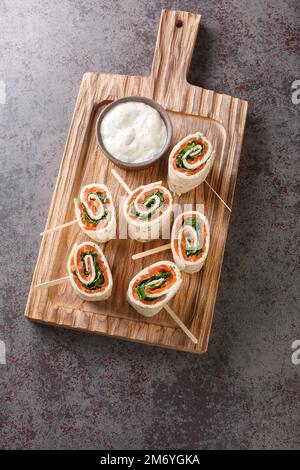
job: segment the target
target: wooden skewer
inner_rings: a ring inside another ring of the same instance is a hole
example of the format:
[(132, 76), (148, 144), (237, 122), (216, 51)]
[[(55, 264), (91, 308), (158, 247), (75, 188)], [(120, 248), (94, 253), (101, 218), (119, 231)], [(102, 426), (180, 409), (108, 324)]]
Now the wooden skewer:
[(77, 219), (74, 220), (60, 225), (53, 227), (44, 231), (40, 233), (40, 236), (43, 236), (44, 234), (48, 234), (48, 233), (56, 231), (61, 229), (75, 224), (76, 222), (77, 224)]
[(164, 245), (151, 249), (138, 253), (132, 255), (132, 259), (135, 260), (157, 253), (171, 249), (171, 244), (169, 243)]
[(163, 306), (165, 307), (164, 308), (167, 312), (178, 325), (183, 331), (191, 340), (194, 344), (198, 344), (198, 340), (196, 338), (184, 324), (179, 318), (176, 314), (168, 304), (167, 304)]
[(111, 171), (113, 175), (118, 181), (125, 191), (130, 195), (132, 192), (132, 191), (120, 175), (113, 169)]
[(225, 206), (231, 213), (232, 211), (231, 209), (220, 196), (211, 186), (207, 181), (206, 179), (205, 181), (204, 181), (213, 192)]
[(46, 288), (57, 285), (61, 284), (69, 280), (69, 276), (65, 276), (65, 277), (60, 278), (49, 281), (35, 285), (35, 288)]
[(162, 184), (162, 180), (161, 180), (159, 181), (157, 181), (150, 184), (152, 185), (161, 185)]
[[(120, 175), (113, 169), (111, 171), (113, 175), (117, 180), (126, 192), (130, 195), (132, 192), (132, 191)], [(151, 184), (155, 185), (161, 185), (162, 183), (162, 181), (158, 181)]]

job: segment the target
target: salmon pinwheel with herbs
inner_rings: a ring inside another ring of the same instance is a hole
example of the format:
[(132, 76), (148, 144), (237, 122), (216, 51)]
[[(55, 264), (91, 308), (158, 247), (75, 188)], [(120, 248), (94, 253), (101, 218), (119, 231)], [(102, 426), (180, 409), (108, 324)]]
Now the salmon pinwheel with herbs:
[(99, 246), (92, 242), (85, 242), (78, 245), (76, 243), (74, 246), (68, 262), (68, 272), (71, 284), (78, 296), (84, 300), (93, 301), (101, 301), (107, 299), (111, 294), (113, 283), (111, 272), (107, 261), (102, 251)]
[(111, 194), (106, 185), (94, 183), (85, 186), (81, 189), (80, 194), (78, 199), (74, 199), (76, 217), (79, 225), (83, 232), (88, 235), (92, 239), (103, 244), (116, 236), (116, 221), (115, 210)]
[(169, 157), (168, 170), (168, 184), (171, 191), (179, 195), (187, 192), (193, 189), (203, 183), (210, 171), (214, 162), (216, 154), (210, 142), (201, 132), (197, 132), (197, 133), (189, 135), (180, 141), (172, 150)]
[(160, 235), (164, 226), (169, 228), (172, 214), (172, 197), (168, 189), (167, 189), (159, 183), (152, 183), (147, 185), (143, 185), (135, 189), (127, 198), (124, 205), (124, 215), (128, 225), (128, 231), (130, 238), (134, 239), (141, 242), (144, 242), (159, 238)]
[(182, 281), (180, 271), (174, 263), (169, 261), (160, 261), (149, 266), (138, 273), (130, 282), (127, 293), (127, 299), (130, 305), (139, 313), (145, 316), (150, 317), (156, 314), (174, 297), (181, 285)]
[(202, 213), (195, 211), (189, 211), (180, 214), (175, 220), (172, 230), (171, 239), (171, 247), (174, 260), (179, 269), (188, 273), (192, 273), (200, 271), (204, 264), (209, 250), (210, 240), (210, 229), (208, 220)]

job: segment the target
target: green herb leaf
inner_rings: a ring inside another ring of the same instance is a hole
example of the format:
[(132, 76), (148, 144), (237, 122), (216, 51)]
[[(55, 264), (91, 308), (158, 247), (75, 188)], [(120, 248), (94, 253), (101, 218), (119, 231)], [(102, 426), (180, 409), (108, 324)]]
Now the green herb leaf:
[[(151, 208), (154, 204), (154, 200), (151, 200), (151, 199), (153, 195), (157, 195), (159, 197), (160, 201), (160, 206), (158, 207), (163, 208), (165, 205), (165, 199), (164, 194), (160, 191), (158, 191), (150, 195), (145, 196), (143, 203), (147, 208)], [(131, 212), (141, 220), (146, 220), (151, 218), (154, 212), (152, 211), (151, 211), (147, 214), (141, 214), (140, 212), (136, 210), (134, 203), (131, 203)]]
[[(138, 296), (141, 300), (148, 301), (150, 302), (155, 300), (164, 296), (164, 294), (160, 296), (155, 298), (155, 299), (147, 297), (146, 290), (149, 289), (154, 292), (157, 288), (161, 288), (161, 287), (171, 275), (171, 273), (167, 271), (163, 270), (161, 270), (158, 274), (154, 275), (147, 279), (140, 281), (136, 288), (136, 292)], [(157, 285), (149, 286), (149, 283), (156, 280), (161, 280), (161, 282)]]
[[(97, 253), (91, 250), (89, 250), (82, 253), (81, 254), (81, 261), (83, 264), (84, 273), (85, 275), (89, 275), (89, 271), (85, 263), (85, 258), (88, 254), (92, 256), (95, 269), (95, 279), (92, 283), (88, 285), (84, 283), (79, 280), (81, 284), (85, 289), (92, 290), (97, 290), (104, 284), (105, 280), (104, 274), (103, 273), (99, 265), (98, 261), (98, 257)], [(75, 272), (74, 274), (78, 277), (77, 273)]]
[(104, 211), (103, 215), (100, 219), (96, 220), (90, 217), (88, 213), (87, 212), (85, 205), (79, 200), (79, 205), (80, 203), (83, 213), (82, 211), (82, 216), (84, 220), (93, 225), (97, 226), (100, 222), (101, 221), (107, 217), (108, 213), (108, 212), (106, 209), (106, 198), (103, 194), (98, 191), (90, 194), (92, 194), (98, 195), (97, 196), (103, 205), (104, 207)]
[[(202, 155), (204, 151), (205, 147), (205, 145), (200, 143), (193, 140), (193, 141), (188, 143), (181, 151), (177, 156), (176, 159), (176, 165), (178, 168), (182, 168), (187, 170), (188, 171), (193, 171), (193, 170), (186, 168), (183, 161), (183, 157), (186, 153), (188, 151), (195, 147), (197, 145), (201, 145), (202, 149), (200, 153), (200, 155)], [(192, 163), (195, 158), (195, 157), (189, 155), (187, 158), (188, 161)], [(199, 156), (198, 154), (197, 157)]]
[[(182, 221), (182, 226), (184, 226), (188, 225), (193, 227), (197, 233), (197, 240), (201, 240), (202, 223), (199, 220), (196, 216), (192, 216), (194, 217), (187, 218), (183, 220)], [(198, 248), (194, 247), (196, 248), (186, 248), (186, 253), (188, 257), (193, 257), (198, 256), (203, 250), (202, 246)], [(186, 240), (189, 240), (188, 236)]]

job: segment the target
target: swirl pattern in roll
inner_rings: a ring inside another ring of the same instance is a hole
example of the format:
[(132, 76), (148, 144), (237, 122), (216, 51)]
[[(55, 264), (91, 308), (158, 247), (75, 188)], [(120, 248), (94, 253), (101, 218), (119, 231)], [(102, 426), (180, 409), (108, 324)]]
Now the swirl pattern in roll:
[(211, 169), (215, 158), (215, 152), (210, 141), (200, 132), (189, 135), (180, 141), (172, 150), (169, 157), (168, 172), (168, 185), (173, 192), (179, 195), (188, 192), (201, 184), (205, 180)]
[(85, 300), (94, 301), (99, 301), (107, 299), (111, 294), (113, 284), (111, 272), (105, 256), (99, 246), (92, 242), (85, 242), (78, 245), (76, 243), (74, 246), (68, 262), (68, 272), (71, 284), (78, 296)]
[(82, 188), (78, 199), (74, 199), (76, 217), (79, 225), (83, 232), (96, 241), (103, 243), (108, 241), (116, 236), (116, 223), (115, 210), (111, 194), (106, 185), (94, 183), (87, 185)]
[(149, 266), (138, 273), (130, 282), (127, 293), (127, 299), (129, 303), (136, 311), (145, 316), (152, 316), (158, 313), (163, 307), (177, 292), (180, 287), (182, 281), (180, 271), (174, 263), (169, 261), (160, 261)]
[(163, 224), (169, 224), (172, 213), (172, 197), (169, 191), (163, 185), (156, 183), (151, 183), (151, 184), (141, 186), (134, 190), (128, 197), (124, 205), (124, 215), (128, 225), (128, 231), (130, 238), (143, 242), (159, 238)]
[(174, 222), (171, 235), (171, 247), (174, 260), (179, 269), (188, 273), (192, 273), (200, 271), (204, 264), (208, 253), (210, 242), (210, 229), (208, 220), (202, 213), (195, 211), (187, 211), (179, 215)]

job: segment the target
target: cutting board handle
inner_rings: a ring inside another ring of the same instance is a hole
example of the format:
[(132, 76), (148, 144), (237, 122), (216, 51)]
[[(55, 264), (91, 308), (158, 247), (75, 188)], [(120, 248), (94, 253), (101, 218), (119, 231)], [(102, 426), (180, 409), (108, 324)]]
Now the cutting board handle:
[(155, 83), (155, 87), (161, 90), (165, 89), (166, 94), (168, 89), (176, 93), (176, 89), (187, 86), (187, 77), (198, 32), (201, 15), (183, 11), (162, 10), (158, 35), (154, 55), (151, 74), (151, 80)]

